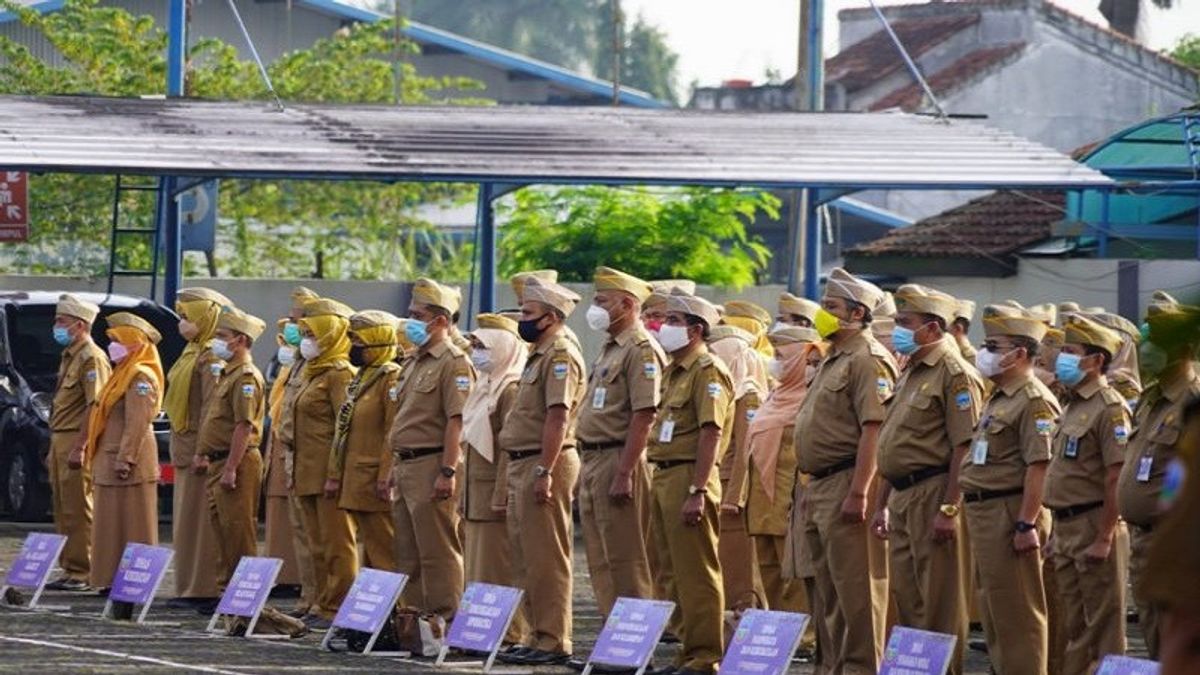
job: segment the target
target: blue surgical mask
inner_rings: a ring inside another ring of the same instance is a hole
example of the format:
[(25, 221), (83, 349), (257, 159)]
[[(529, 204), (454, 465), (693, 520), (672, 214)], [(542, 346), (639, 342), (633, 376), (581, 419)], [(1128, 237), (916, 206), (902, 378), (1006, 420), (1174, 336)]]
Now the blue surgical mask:
[(1058, 380), (1068, 386), (1075, 386), (1085, 378), (1085, 372), (1079, 367), (1082, 357), (1078, 355), (1063, 352), (1058, 355), (1055, 365), (1055, 373)]
[(284, 325), (282, 334), (285, 342), (289, 345), (294, 346), (298, 346), (302, 340), (300, 330), (297, 324), (290, 322)]
[(61, 346), (65, 347), (69, 345), (71, 341), (71, 337), (67, 328), (55, 326), (53, 329), (53, 335), (55, 342)]
[(427, 322), (409, 318), (405, 325), (405, 335), (408, 340), (418, 347), (423, 346), (429, 339)]
[(917, 351), (920, 347), (915, 340), (915, 331), (901, 326), (894, 326), (891, 337), (893, 347), (897, 352), (904, 355), (908, 355)]

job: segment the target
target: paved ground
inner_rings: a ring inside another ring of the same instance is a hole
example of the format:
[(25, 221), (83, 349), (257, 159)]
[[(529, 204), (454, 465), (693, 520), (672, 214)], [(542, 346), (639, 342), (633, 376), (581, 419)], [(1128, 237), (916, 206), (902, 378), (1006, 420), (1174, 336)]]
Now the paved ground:
[[(390, 671), (412, 673), (479, 672), (478, 662), (433, 669), (431, 661), (329, 653), (319, 650), (320, 635), (310, 635), (297, 640), (269, 640), (233, 638), (203, 634), (208, 619), (193, 612), (167, 609), (164, 605), (151, 608), (147, 626), (99, 619), (105, 601), (93, 594), (71, 594), (46, 591), (40, 604), (66, 606), (70, 609), (37, 612), (0, 608), (0, 670), (27, 673), (140, 673), (188, 671), (219, 673), (277, 673), (288, 671), (299, 673)], [(582, 655), (588, 652), (602, 623), (589, 587), (581, 545), (576, 547), (575, 652)], [(29, 531), (49, 531), (48, 526), (0, 523), (0, 568), (6, 568)], [(986, 655), (970, 652), (967, 673), (988, 673)], [(1144, 655), (1144, 648), (1136, 624), (1130, 626), (1132, 655)], [(169, 572), (159, 596), (163, 600), (170, 596), (173, 583)], [(811, 673), (809, 666), (797, 663), (790, 672), (800, 674)], [(293, 601), (280, 599), (271, 603), (286, 610)], [(534, 672), (497, 665), (499, 672)], [(660, 646), (659, 657), (666, 660), (672, 648)], [(568, 672), (560, 668), (537, 669), (543, 673)], [(162, 542), (169, 543), (169, 526), (162, 533)]]

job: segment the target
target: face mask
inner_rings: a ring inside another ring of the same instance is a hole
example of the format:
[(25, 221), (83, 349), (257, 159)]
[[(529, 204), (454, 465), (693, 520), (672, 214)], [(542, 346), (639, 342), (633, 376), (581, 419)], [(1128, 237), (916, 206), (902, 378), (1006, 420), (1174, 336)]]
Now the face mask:
[(599, 332), (607, 331), (611, 323), (611, 318), (606, 310), (597, 305), (593, 304), (588, 309), (586, 313), (586, 320), (589, 327), (593, 330)]
[(68, 328), (55, 326), (53, 329), (53, 335), (55, 342), (61, 346), (65, 347), (69, 345), (71, 341), (71, 337)]
[(976, 365), (980, 372), (986, 377), (993, 378), (1003, 373), (1006, 368), (1002, 367), (1001, 363), (1008, 354), (997, 354), (985, 349), (981, 349), (976, 356)]
[(901, 326), (894, 326), (891, 337), (892, 345), (895, 351), (901, 354), (908, 355), (917, 351), (920, 347), (915, 340), (915, 331)]
[(663, 349), (670, 353), (677, 351), (687, 346), (690, 342), (686, 326), (664, 325), (659, 332), (658, 339)]
[(109, 342), (107, 347), (107, 351), (110, 358), (113, 363), (118, 363), (128, 356), (129, 351), (125, 346), (118, 342)]
[(418, 347), (424, 346), (429, 339), (428, 326), (426, 322), (410, 318), (405, 324), (405, 335), (408, 340)]
[(519, 335), (525, 342), (532, 343), (536, 342), (545, 330), (536, 325), (546, 316), (545, 314), (540, 317), (533, 319), (521, 320), (518, 325), (518, 331)]
[(279, 346), (277, 353), (277, 360), (281, 366), (291, 366), (295, 361), (295, 348), (287, 344)]
[(307, 360), (313, 360), (321, 355), (321, 349), (316, 340), (312, 338), (303, 338), (300, 343), (300, 351), (302, 356)]
[(295, 323), (288, 322), (284, 326), (282, 334), (285, 342), (293, 347), (298, 346), (301, 342), (302, 337), (298, 325)]
[(477, 348), (472, 351), (471, 356), (471, 360), (476, 369), (482, 372), (487, 373), (491, 372), (492, 367), (490, 350), (485, 348)]
[(234, 355), (230, 349), (228, 343), (224, 340), (217, 339), (212, 342), (211, 348), (214, 355), (221, 360), (230, 360)]
[(199, 335), (199, 328), (193, 323), (186, 319), (181, 319), (178, 324), (178, 331), (183, 338), (188, 341), (194, 340)]
[(770, 329), (769, 333), (774, 333), (791, 327), (792, 326), (781, 321), (776, 321)]
[(352, 345), (348, 354), (349, 363), (356, 367), (361, 367), (366, 364), (365, 353), (365, 347), (361, 345)]
[(1060, 353), (1055, 362), (1055, 374), (1057, 379), (1068, 386), (1074, 386), (1083, 380), (1086, 374), (1080, 367), (1082, 357), (1078, 355), (1066, 353)]
[(1162, 348), (1153, 342), (1146, 341), (1139, 344), (1138, 354), (1139, 366), (1143, 372), (1155, 378), (1164, 371), (1168, 364), (1168, 355)]
[(825, 340), (842, 328), (840, 319), (831, 313), (821, 307), (817, 312), (815, 317), (814, 326), (821, 338)]
[(778, 380), (782, 378), (783, 365), (781, 361), (777, 359), (772, 359), (767, 364), (768, 375), (772, 378)]

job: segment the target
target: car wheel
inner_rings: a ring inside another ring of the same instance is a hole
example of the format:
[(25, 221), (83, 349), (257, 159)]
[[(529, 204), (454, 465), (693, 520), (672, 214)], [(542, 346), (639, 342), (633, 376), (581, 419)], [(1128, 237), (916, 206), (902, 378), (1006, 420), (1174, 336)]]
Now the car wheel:
[(49, 487), (38, 481), (38, 466), (34, 451), (26, 447), (21, 447), (12, 453), (4, 485), (5, 497), (10, 513), (22, 520), (42, 520), (46, 518), (50, 502)]

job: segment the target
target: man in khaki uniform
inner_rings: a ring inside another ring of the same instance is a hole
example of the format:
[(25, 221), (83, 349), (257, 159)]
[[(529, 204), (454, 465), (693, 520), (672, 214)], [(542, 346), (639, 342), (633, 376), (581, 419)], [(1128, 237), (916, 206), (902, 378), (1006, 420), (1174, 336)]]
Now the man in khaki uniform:
[(265, 327), (264, 321), (232, 307), (224, 307), (219, 317), (212, 349), (225, 364), (204, 416), (196, 449), (208, 466), (209, 512), (214, 529), (218, 535), (217, 586), (223, 591), (242, 557), (257, 556), (257, 513), (263, 473), (263, 460), (259, 449), (265, 408), (265, 390), (263, 377), (252, 361), (250, 349)]
[(1122, 395), (1109, 385), (1104, 374), (1121, 344), (1121, 336), (1083, 315), (1072, 315), (1065, 324), (1065, 345), (1057, 358), (1059, 379), (1072, 389), (1072, 397), (1064, 411), (1054, 440), (1053, 455), (1046, 478), (1045, 503), (1053, 512), (1052, 559), (1065, 642), (1062, 672), (1070, 674), (1090, 673), (1105, 654), (1123, 654), (1126, 648), (1124, 611), (1128, 540), (1124, 525), (1118, 521), (1117, 485), (1131, 424)]
[(1122, 518), (1129, 524), (1131, 541), (1130, 580), (1142, 630), (1150, 657), (1156, 660), (1160, 655), (1160, 608), (1146, 593), (1147, 564), (1152, 542), (1158, 535), (1161, 515), (1159, 506), (1168, 467), (1177, 454), (1177, 446), (1184, 428), (1183, 411), (1189, 400), (1200, 397), (1200, 376), (1197, 372), (1194, 357), (1197, 338), (1181, 340), (1178, 334), (1189, 313), (1193, 315), (1200, 310), (1179, 304), (1172, 296), (1156, 290), (1145, 317), (1149, 335), (1140, 348), (1141, 365), (1146, 373), (1157, 378), (1142, 394), (1134, 419), (1134, 432), (1128, 443), (1118, 485), (1118, 501)]
[(967, 639), (966, 559), (959, 508), (958, 474), (978, 420), (982, 395), (957, 344), (946, 331), (954, 321), (958, 302), (947, 294), (915, 284), (901, 286), (893, 295), (897, 308), (893, 338), (896, 351), (911, 358), (896, 387), (895, 398), (879, 431), (879, 471), (884, 480), (879, 492), (874, 527), (876, 535), (889, 541), (890, 578), (905, 581), (890, 585), (898, 610), (898, 624), (959, 636), (948, 672), (962, 673), (962, 652)]
[(819, 334), (833, 343), (829, 354), (817, 372), (799, 412), (796, 425), (796, 442), (799, 470), (812, 476), (806, 488), (804, 544), (810, 548), (817, 586), (814, 601), (814, 620), (825, 622), (832, 644), (819, 644), (819, 666), (835, 673), (874, 673), (882, 655), (888, 601), (886, 567), (882, 559), (871, 565), (871, 540), (867, 516), (875, 486), (878, 433), (897, 373), (896, 361), (870, 333), (872, 309), (883, 301), (883, 291), (837, 267), (829, 276), (815, 324)]
[(100, 311), (100, 307), (65, 293), (58, 301), (53, 329), (55, 341), (64, 347), (61, 359), (49, 423), (51, 434), (48, 462), (52, 492), (52, 509), (56, 532), (67, 537), (59, 561), (64, 574), (46, 586), (53, 590), (87, 591), (90, 570), (92, 511), (91, 478), (89, 471), (69, 466), (69, 457), (83, 446), (87, 437), (86, 426), (90, 412), (111, 372), (108, 358), (91, 338), (91, 327)]
[(813, 301), (785, 292), (780, 295), (778, 302), (778, 312), (776, 317), (777, 325), (792, 326), (804, 328), (811, 328), (820, 305)]
[[(548, 269), (520, 272), (511, 278), (510, 282), (516, 296), (518, 307), (524, 303), (524, 291), (526, 284), (532, 278), (544, 283), (553, 284), (557, 282), (558, 276), (557, 270)], [(562, 330), (564, 335), (572, 342), (578, 351), (582, 352), (582, 346), (577, 334), (569, 326), (564, 325)]]
[(459, 308), (461, 295), (458, 289), (445, 286), (423, 277), (414, 284), (406, 331), (418, 349), (411, 364), (405, 368), (398, 382), (399, 407), (386, 442), (394, 454), (394, 481), (398, 491), (393, 510), (396, 527), (396, 551), (400, 570), (411, 577), (405, 592), (407, 604), (452, 619), (463, 590), (463, 552), (458, 530), (456, 474), (461, 463), (462, 410), (476, 377), (467, 355), (448, 339), (451, 317)]
[(642, 304), (641, 318), (643, 325), (652, 337), (656, 337), (665, 320), (665, 309), (667, 297), (673, 288), (678, 288), (688, 294), (696, 294), (696, 283), (690, 280), (678, 279), (676, 280), (655, 280), (650, 282), (652, 293)]
[(659, 559), (668, 570), (668, 598), (676, 603), (682, 645), (674, 664), (676, 674), (713, 673), (723, 651), (723, 585), (718, 554), (720, 480), (716, 465), (728, 446), (733, 413), (733, 381), (724, 365), (707, 351), (706, 338), (720, 318), (713, 304), (675, 288), (667, 298), (666, 321), (659, 340), (672, 359), (664, 376), (662, 400), (647, 455), (656, 468), (653, 478), (653, 531)]
[(1048, 513), (1042, 508), (1044, 478), (1051, 453), (1051, 440), (1060, 409), (1051, 391), (1034, 376), (1033, 364), (1047, 325), (1025, 310), (1005, 305), (991, 305), (984, 308), (983, 319), (987, 342), (977, 358), (982, 374), (990, 378), (995, 387), (982, 412), (982, 417), (959, 475), (971, 545), (982, 619), (992, 668), (999, 673), (1043, 674), (1047, 672), (1047, 627), (1041, 548), (1049, 527)]
[(654, 591), (646, 549), (649, 537), (650, 475), (644, 453), (659, 400), (662, 368), (665, 358), (640, 322), (641, 303), (651, 294), (649, 283), (605, 266), (594, 271), (595, 298), (586, 315), (590, 327), (607, 335), (605, 344), (590, 370), (589, 381), (579, 419), (578, 433), (582, 464), (579, 491), (579, 510), (591, 581), (602, 617), (608, 615), (618, 597), (651, 598)]
[(531, 347), (514, 404), (499, 435), (500, 448), (509, 453), (508, 478), (509, 482), (508, 523), (513, 545), (513, 576), (525, 592), (525, 607), (531, 630), (525, 646), (507, 654), (506, 661), (532, 665), (546, 665), (565, 662), (571, 654), (572, 604), (572, 492), (579, 474), (580, 460), (576, 451), (575, 428), (586, 387), (584, 362), (578, 349), (565, 333), (565, 321), (581, 298), (562, 286), (534, 278), (525, 283), (518, 333)]

